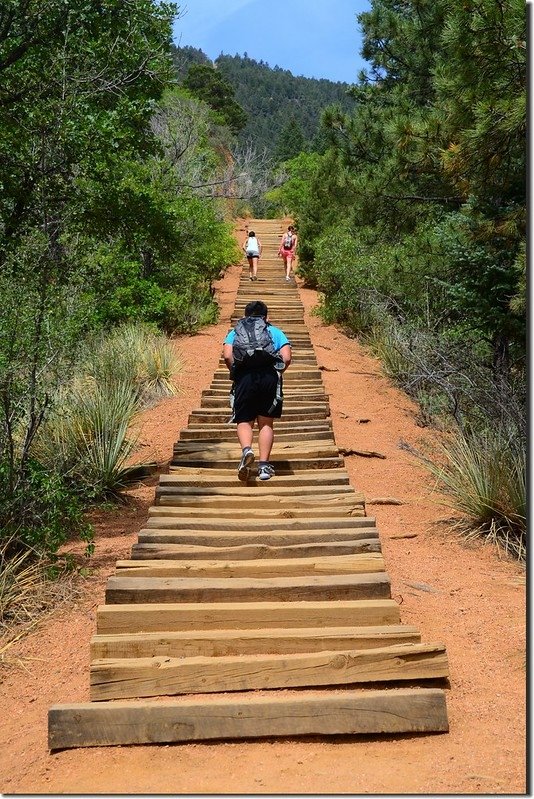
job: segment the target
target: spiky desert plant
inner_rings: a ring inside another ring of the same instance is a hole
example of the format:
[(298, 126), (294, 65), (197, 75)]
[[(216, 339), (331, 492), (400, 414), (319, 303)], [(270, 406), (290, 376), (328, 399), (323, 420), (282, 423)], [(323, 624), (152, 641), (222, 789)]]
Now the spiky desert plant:
[(98, 383), (85, 393), (79, 392), (74, 397), (75, 414), (71, 417), (73, 421), (73, 438), (77, 443), (77, 462), (72, 471), (75, 475), (78, 482), (82, 482), (90, 493), (98, 497), (116, 495), (131, 482), (129, 475), (130, 469), (125, 465), (136, 446), (137, 436), (131, 432), (131, 426), (139, 409), (139, 397), (131, 385), (113, 381), (109, 383)]
[(74, 380), (64, 388), (39, 436), (35, 446), (35, 455), (44, 463), (58, 469), (85, 493), (95, 497), (116, 495), (131, 482), (131, 469), (125, 465), (136, 445), (136, 435), (130, 429), (140, 407), (137, 389), (130, 384), (116, 381), (98, 382), (92, 378)]
[(173, 395), (178, 392), (172, 376), (179, 370), (179, 363), (170, 340), (164, 335), (156, 333), (149, 326), (139, 323), (130, 323), (119, 326), (98, 339), (88, 348), (82, 368), (98, 382), (113, 383), (130, 383), (137, 393), (143, 405), (148, 405), (160, 397)]
[(142, 357), (142, 374), (143, 400), (146, 404), (163, 397), (175, 395), (178, 390), (173, 376), (180, 370), (180, 364), (170, 341), (166, 336), (158, 335), (153, 335), (146, 343)]
[(463, 515), (456, 525), (467, 537), (485, 536), (521, 560), (525, 558), (526, 532), (526, 454), (518, 435), (503, 428), (497, 428), (469, 434), (459, 434), (440, 446), (438, 461), (425, 460), (427, 467), (437, 479), (438, 485), (444, 495), (444, 503)]

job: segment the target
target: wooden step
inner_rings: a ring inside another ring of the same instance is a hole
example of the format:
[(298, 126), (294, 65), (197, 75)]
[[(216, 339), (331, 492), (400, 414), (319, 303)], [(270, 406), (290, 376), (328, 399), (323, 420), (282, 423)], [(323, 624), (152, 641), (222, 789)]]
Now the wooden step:
[(272, 628), (381, 626), (401, 623), (398, 603), (391, 599), (366, 599), (326, 601), (318, 600), (282, 602), (276, 601), (242, 602), (124, 604), (119, 605), (107, 604), (99, 607), (97, 611), (97, 633), (101, 634), (222, 629), (251, 629)]
[(198, 560), (119, 560), (116, 564), (116, 574), (122, 576), (165, 577), (204, 577), (217, 576), (230, 578), (242, 576), (266, 577), (337, 574), (351, 574), (385, 572), (383, 555), (376, 553), (350, 555), (314, 557), (242, 560), (218, 560), (214, 559)]
[[(334, 442), (333, 434), (331, 430), (317, 431), (309, 432), (296, 430), (292, 432), (276, 432), (276, 437), (279, 442), (323, 441)], [(208, 445), (215, 444), (219, 442), (231, 442), (235, 441), (236, 435), (235, 430), (228, 430), (224, 431), (218, 431), (213, 434), (205, 432), (200, 435), (194, 432), (184, 431), (180, 433), (179, 442), (194, 440), (200, 441)], [(252, 441), (257, 442), (257, 434)]]
[(323, 494), (296, 496), (293, 500), (287, 496), (255, 491), (253, 496), (242, 495), (224, 496), (217, 495), (192, 497), (182, 495), (175, 489), (169, 488), (156, 493), (159, 506), (188, 508), (200, 512), (218, 509), (225, 512), (232, 509), (236, 509), (236, 518), (239, 518), (239, 514), (248, 511), (259, 517), (266, 512), (275, 511), (275, 515), (279, 517), (283, 511), (294, 512), (300, 509), (308, 510), (311, 515), (329, 513), (334, 510), (341, 510), (345, 516), (356, 509), (361, 511), (363, 507), (363, 497), (355, 493)]
[(321, 507), (317, 510), (310, 508), (293, 509), (288, 511), (271, 508), (257, 508), (252, 519), (250, 511), (244, 510), (219, 508), (208, 510), (191, 507), (176, 507), (159, 505), (148, 508), (147, 527), (164, 527), (188, 529), (203, 529), (207, 527), (222, 530), (273, 530), (284, 528), (295, 530), (308, 530), (320, 528), (333, 528), (337, 529), (375, 526), (368, 523), (359, 525), (358, 522), (368, 522), (369, 517), (365, 517), (363, 509), (359, 511), (359, 506), (347, 513), (346, 509), (328, 509)]
[[(180, 467), (176, 466), (167, 474), (161, 474), (159, 478), (161, 486), (174, 485), (197, 487), (236, 487), (236, 473), (228, 474), (227, 470), (205, 469), (184, 466)], [(328, 471), (322, 470), (300, 470), (298, 475), (276, 475), (276, 485), (279, 489), (283, 487), (302, 487), (346, 485), (350, 485), (347, 469), (329, 469)], [(269, 491), (269, 481), (259, 481), (254, 474), (253, 479), (248, 480), (244, 487)]]
[(164, 559), (168, 560), (181, 559), (210, 559), (229, 560), (266, 558), (264, 559), (285, 558), (317, 557), (350, 554), (350, 555), (380, 552), (381, 548), (378, 537), (354, 540), (315, 542), (275, 545), (265, 543), (230, 545), (226, 546), (173, 543), (138, 543), (133, 545), (131, 555), (132, 559)]
[(246, 602), (279, 601), (283, 602), (348, 600), (378, 598), (388, 598), (392, 595), (389, 576), (386, 572), (373, 574), (311, 575), (306, 576), (265, 578), (244, 577), (224, 578), (179, 577), (175, 578), (141, 577), (108, 577), (105, 596), (107, 604), (186, 602)]
[(314, 652), (332, 650), (365, 650), (406, 643), (420, 643), (422, 637), (414, 625), (393, 625), (354, 627), (279, 628), (234, 630), (195, 630), (180, 632), (145, 632), (117, 635), (94, 635), (91, 640), (91, 660), (114, 658), (137, 658), (161, 656), (173, 657), (220, 656), (266, 654), (286, 654), (300, 652)]
[(48, 746), (52, 750), (74, 747), (180, 742), (184, 741), (316, 735), (441, 732), (448, 732), (448, 725), (444, 691), (440, 689), (402, 688), (395, 690), (366, 690), (310, 691), (288, 696), (269, 695), (180, 699), (151, 702), (135, 701), (54, 705), (50, 708), (48, 718)]
[[(324, 486), (295, 485), (290, 487), (278, 485), (278, 481), (258, 481), (252, 486), (241, 482), (225, 487), (221, 487), (210, 485), (198, 486), (194, 487), (181, 485), (165, 480), (158, 487), (156, 491), (186, 498), (195, 503), (197, 499), (218, 497), (225, 498), (256, 498), (266, 497), (276, 503), (279, 499), (295, 497), (299, 499), (311, 499), (327, 488)], [(328, 485), (328, 496), (332, 498), (336, 496), (346, 496), (352, 500), (356, 498), (363, 503), (364, 499), (363, 495), (353, 490), (351, 485)]]
[(92, 701), (183, 694), (320, 686), (351, 685), (372, 682), (443, 678), (449, 676), (447, 659), (443, 644), (413, 644), (409, 643), (368, 650), (339, 650), (304, 653), (229, 656), (219, 657), (178, 657), (160, 656), (144, 658), (107, 659), (92, 661), (90, 669), (90, 696)]

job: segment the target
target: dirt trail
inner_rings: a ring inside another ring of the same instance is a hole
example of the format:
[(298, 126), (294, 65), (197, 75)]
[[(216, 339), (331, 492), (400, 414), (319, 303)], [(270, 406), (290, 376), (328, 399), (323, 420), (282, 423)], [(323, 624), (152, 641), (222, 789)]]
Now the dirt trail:
[[(447, 694), (450, 734), (369, 738), (302, 739), (82, 749), (49, 754), (47, 747), (47, 710), (52, 703), (88, 701), (89, 675), (89, 640), (94, 631), (96, 606), (103, 603), (105, 583), (117, 559), (128, 557), (154, 495), (155, 480), (131, 492), (132, 505), (94, 517), (98, 540), (91, 575), (84, 582), (82, 596), (76, 603), (58, 610), (34, 632), (9, 649), (10, 667), (3, 667), (0, 691), (2, 709), (0, 788), (3, 793), (175, 794), (348, 793), (437, 793), (508, 794), (525, 792), (525, 592), (523, 571), (489, 546), (467, 546), (450, 533), (444, 520), (447, 512), (435, 502), (429, 478), (399, 446), (401, 440), (417, 446), (432, 434), (416, 425), (417, 408), (380, 373), (379, 363), (333, 326), (325, 326), (311, 312), (317, 300), (315, 291), (300, 289), (309, 328), (330, 400), (336, 442), (341, 448), (379, 451), (386, 459), (350, 456), (345, 459), (354, 487), (364, 492), (368, 501), (385, 496), (402, 500), (402, 505), (368, 505), (368, 513), (376, 516), (394, 598), (401, 603), (401, 620), (418, 626), (423, 640), (446, 643), (452, 676)], [(175, 340), (184, 365), (179, 378), (181, 394), (144, 413), (141, 443), (146, 458), (168, 461), (175, 440), (214, 372), (235, 299), (239, 267), (232, 267), (217, 287), (222, 322), (196, 335)]]

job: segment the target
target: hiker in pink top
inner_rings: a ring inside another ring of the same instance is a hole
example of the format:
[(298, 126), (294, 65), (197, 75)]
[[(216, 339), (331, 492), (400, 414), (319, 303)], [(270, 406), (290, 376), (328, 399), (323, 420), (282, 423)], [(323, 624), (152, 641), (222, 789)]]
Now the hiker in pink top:
[(295, 256), (298, 239), (293, 225), (289, 225), (286, 233), (282, 237), (278, 252), (278, 256), (283, 258), (285, 270), (285, 279), (288, 283), (291, 277), (292, 269), (292, 263)]

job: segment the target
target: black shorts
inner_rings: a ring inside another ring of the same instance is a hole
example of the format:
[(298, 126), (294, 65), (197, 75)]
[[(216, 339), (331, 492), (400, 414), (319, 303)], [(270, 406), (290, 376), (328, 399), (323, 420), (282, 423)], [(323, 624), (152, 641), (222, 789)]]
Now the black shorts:
[(273, 368), (249, 371), (235, 377), (235, 389), (233, 422), (253, 421), (258, 416), (274, 418), (281, 418), (283, 403), (281, 399), (276, 401), (278, 374)]

